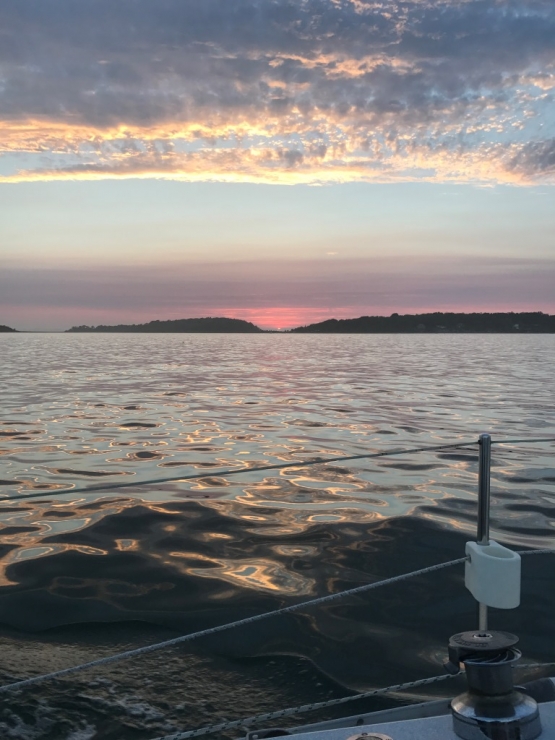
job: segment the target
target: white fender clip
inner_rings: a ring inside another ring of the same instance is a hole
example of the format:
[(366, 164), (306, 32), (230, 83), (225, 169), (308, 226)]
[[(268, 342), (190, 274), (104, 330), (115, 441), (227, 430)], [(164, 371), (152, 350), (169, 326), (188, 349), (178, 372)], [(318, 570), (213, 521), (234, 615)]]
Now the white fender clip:
[(521, 563), (520, 555), (490, 539), (489, 545), (481, 545), (475, 542), (466, 542), (465, 585), (478, 602), (494, 608), (509, 609), (517, 607), (520, 603)]

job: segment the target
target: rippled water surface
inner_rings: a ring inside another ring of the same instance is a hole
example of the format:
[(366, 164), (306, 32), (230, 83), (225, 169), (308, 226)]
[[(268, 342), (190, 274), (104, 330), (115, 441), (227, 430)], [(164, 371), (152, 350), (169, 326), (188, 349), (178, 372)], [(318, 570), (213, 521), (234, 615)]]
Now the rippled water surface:
[[(489, 430), (496, 439), (555, 437), (554, 335), (101, 335), (26, 334), (0, 336), (1, 367), (0, 486), (1, 557), (0, 620), (3, 626), (3, 683), (131, 646), (224, 622), (461, 555), (475, 528), (477, 460), (474, 448), (235, 475), (221, 474), (224, 470), (465, 440)], [(335, 605), (204, 640), (197, 646), (138, 661), (111, 672), (90, 672), (68, 682), (21, 695), (0, 720), (3, 737), (146, 738), (223, 716), (237, 716), (440, 672), (447, 638), (454, 632), (474, 627), (474, 604), (463, 588), (462, 571), (453, 569)], [(555, 444), (494, 447), (492, 524), (495, 538), (518, 547), (555, 546)], [(547, 660), (555, 600), (555, 565), (544, 556), (524, 562), (523, 604), (519, 610), (493, 614), (494, 626), (519, 631), (527, 657)], [(45, 493), (42, 497), (1, 503), (1, 497)], [(202, 473), (201, 479), (138, 484)], [(85, 493), (82, 488), (100, 485), (105, 490)]]

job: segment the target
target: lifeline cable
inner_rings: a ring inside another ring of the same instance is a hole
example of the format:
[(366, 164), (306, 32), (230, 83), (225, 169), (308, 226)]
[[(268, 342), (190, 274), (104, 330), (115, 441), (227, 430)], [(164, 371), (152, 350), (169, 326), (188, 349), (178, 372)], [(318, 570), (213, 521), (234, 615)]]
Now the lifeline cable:
[(555, 442), (555, 438), (540, 438), (536, 439), (520, 439), (498, 440), (491, 440), (492, 445), (495, 444), (511, 444), (511, 445), (523, 443), (532, 443), (551, 442)]
[[(231, 729), (247, 727), (260, 722), (294, 716), (299, 714), (344, 704), (357, 700), (410, 689), (446, 680), (461, 675), (460, 674), (445, 674), (368, 691), (360, 694), (308, 704), (253, 716), (244, 719), (228, 721), (194, 730), (184, 731), (156, 738), (152, 740), (184, 740)], [(514, 666), (518, 669), (546, 668), (555, 666), (555, 663), (546, 663), (544, 664), (526, 664)]]
[(208, 472), (121, 483), (106, 484), (73, 489), (66, 489), (56, 490), (51, 493), (37, 493), (25, 495), (20, 494), (1, 498), (0, 503), (7, 501), (23, 500), (70, 494), (91, 493), (116, 489), (129, 488), (146, 485), (154, 485), (171, 482), (200, 479), (210, 477), (217, 477), (265, 471), (309, 466), (334, 462), (393, 456), (418, 452), (431, 451), (477, 445), (477, 441), (470, 442), (446, 444), (435, 446), (387, 451), (375, 453), (369, 453), (346, 456), (339, 456), (328, 458), (317, 458), (313, 460), (275, 464), (249, 468), (236, 468), (219, 471), (213, 471)]
[[(357, 595), (377, 588), (406, 580), (413, 577), (433, 572), (465, 562), (467, 558), (464, 557), (419, 569), (411, 572), (325, 596), (291, 605), (286, 607), (245, 618), (237, 621), (209, 628), (168, 640), (97, 659), (86, 663), (8, 684), (0, 687), (0, 694), (20, 689), (49, 680), (73, 674), (91, 668), (109, 664), (121, 660), (168, 648), (206, 636), (259, 621), (271, 617), (294, 612), (306, 607), (318, 605), (331, 602), (347, 596)], [(555, 554), (555, 550), (549, 549), (518, 551), (522, 555)]]
[(304, 607), (311, 606), (333, 601), (345, 596), (354, 595), (413, 577), (445, 568), (465, 561), (466, 557), (435, 565), (397, 576), (314, 599), (297, 603), (286, 607), (245, 618), (237, 621), (213, 627), (161, 642), (126, 651), (68, 668), (5, 685), (0, 687), (0, 693), (16, 690), (52, 679), (72, 674), (87, 669), (112, 663), (120, 660), (145, 654), (161, 649), (165, 649), (206, 636), (230, 629), (253, 623), (267, 618), (297, 611)]
[(398, 691), (406, 690), (456, 677), (458, 674), (447, 674), (441, 675), (372, 690), (360, 694), (303, 705), (253, 716), (243, 719), (228, 721), (194, 730), (180, 732), (153, 739), (154, 740), (182, 740), (231, 729), (247, 727), (260, 722), (288, 717), (307, 712), (348, 703), (353, 701)]
[[(147, 485), (156, 485), (164, 483), (200, 479), (208, 477), (217, 477), (235, 475), (242, 473), (250, 473), (326, 464), (336, 462), (385, 457), (421, 452), (469, 447), (480, 444), (478, 441), (461, 442), (415, 448), (409, 448), (381, 452), (326, 458), (317, 458), (313, 460), (268, 465), (250, 468), (238, 468), (194, 474), (168, 477), (123, 483), (115, 483), (71, 489), (63, 489), (45, 493), (20, 494), (0, 498), (0, 504), (5, 501), (14, 501), (40, 498), (47, 499), (54, 496), (71, 494), (92, 493), (100, 491), (110, 491), (116, 489), (130, 488)], [(555, 438), (539, 438), (537, 439), (498, 440), (492, 440), (492, 444), (510, 444), (555, 442)]]

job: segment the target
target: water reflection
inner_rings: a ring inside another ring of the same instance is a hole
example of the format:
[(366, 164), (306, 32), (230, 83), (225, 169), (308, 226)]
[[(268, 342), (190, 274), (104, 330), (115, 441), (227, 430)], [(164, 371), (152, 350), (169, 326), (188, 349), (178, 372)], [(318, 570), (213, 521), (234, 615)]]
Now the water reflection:
[[(303, 460), (312, 456), (339, 455), (476, 437), (485, 428), (498, 435), (555, 434), (554, 397), (550, 383), (555, 338), (548, 336), (248, 336), (132, 336), (0, 336), (4, 353), (5, 418), (0, 424), (0, 495), (44, 490), (48, 494), (83, 483), (134, 481), (207, 470), (203, 479), (33, 501), (0, 504), (0, 621), (19, 629), (36, 630), (77, 623), (139, 620), (184, 631), (222, 622), (460, 555), (475, 528), (477, 459), (474, 451), (449, 451), (311, 467), (301, 466), (278, 472), (221, 476), (217, 470)], [(350, 687), (366, 687), (419, 675), (437, 660), (445, 633), (467, 628), (474, 609), (462, 586), (461, 573), (452, 572), (357, 601), (287, 618), (270, 630), (261, 625), (245, 634), (216, 638), (211, 647), (237, 656), (283, 653), (309, 656), (321, 669)], [(555, 469), (550, 446), (494, 449), (492, 534), (501, 541), (517, 546), (555, 546)], [(530, 624), (542, 616), (544, 583), (533, 579), (525, 609)], [(519, 626), (530, 646), (535, 645), (529, 626)], [(505, 628), (519, 616), (503, 616)]]

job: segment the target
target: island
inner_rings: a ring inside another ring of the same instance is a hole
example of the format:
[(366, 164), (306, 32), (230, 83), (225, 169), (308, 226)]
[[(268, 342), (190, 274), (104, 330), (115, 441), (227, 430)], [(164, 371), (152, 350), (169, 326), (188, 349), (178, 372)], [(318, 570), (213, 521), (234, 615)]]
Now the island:
[(421, 314), (402, 314), (394, 313), (389, 316), (366, 316), (350, 319), (330, 319), (322, 322), (296, 328), (290, 331), (297, 333), (555, 333), (555, 316), (539, 312), (517, 313), (512, 312), (500, 313), (449, 313), (436, 312)]
[(17, 330), (12, 328), (5, 325), (0, 325), (0, 332), (16, 332)]
[(206, 317), (204, 318), (197, 318), (170, 320), (156, 320), (143, 324), (138, 324), (107, 326), (103, 325), (95, 326), (74, 326), (66, 332), (100, 332), (109, 333), (113, 332), (126, 333), (260, 333), (264, 331), (250, 322), (238, 319), (219, 317)]

